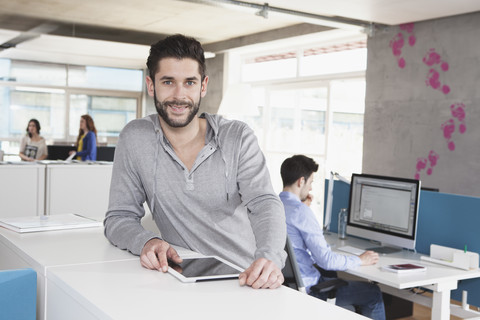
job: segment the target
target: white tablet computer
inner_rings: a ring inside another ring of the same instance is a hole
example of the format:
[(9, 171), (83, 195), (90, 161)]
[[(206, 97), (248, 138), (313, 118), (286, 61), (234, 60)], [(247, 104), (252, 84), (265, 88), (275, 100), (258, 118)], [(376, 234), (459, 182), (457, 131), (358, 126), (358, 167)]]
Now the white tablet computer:
[(183, 282), (193, 282), (213, 280), (238, 278), (239, 274), (244, 271), (243, 269), (217, 256), (206, 256), (202, 257), (188, 258), (183, 259), (182, 263), (178, 264), (169, 261), (169, 265), (168, 272)]

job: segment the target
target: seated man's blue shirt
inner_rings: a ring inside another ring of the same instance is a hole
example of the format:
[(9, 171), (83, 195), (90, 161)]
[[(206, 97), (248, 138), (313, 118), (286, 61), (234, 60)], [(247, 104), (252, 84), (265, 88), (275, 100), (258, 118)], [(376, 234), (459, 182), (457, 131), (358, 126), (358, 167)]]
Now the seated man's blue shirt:
[(287, 228), (287, 232), (294, 250), (304, 284), (308, 293), (311, 286), (317, 284), (321, 278), (321, 274), (314, 266), (315, 263), (323, 269), (340, 271), (356, 267), (361, 264), (360, 258), (356, 256), (350, 256), (339, 254), (332, 252), (323, 235), (323, 231), (310, 207), (301, 202), (298, 196), (290, 192), (280, 192), (280, 198), (284, 205), (286, 217)]

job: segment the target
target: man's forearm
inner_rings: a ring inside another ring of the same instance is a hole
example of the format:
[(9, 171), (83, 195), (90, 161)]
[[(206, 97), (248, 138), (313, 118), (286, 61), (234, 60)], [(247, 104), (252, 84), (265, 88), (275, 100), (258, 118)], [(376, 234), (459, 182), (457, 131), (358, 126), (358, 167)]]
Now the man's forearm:
[(121, 249), (126, 249), (136, 255), (140, 255), (141, 252), (146, 242), (153, 238), (158, 238), (159, 236), (150, 231), (144, 229), (138, 220), (108, 212), (104, 222), (105, 228), (105, 235), (110, 242)]

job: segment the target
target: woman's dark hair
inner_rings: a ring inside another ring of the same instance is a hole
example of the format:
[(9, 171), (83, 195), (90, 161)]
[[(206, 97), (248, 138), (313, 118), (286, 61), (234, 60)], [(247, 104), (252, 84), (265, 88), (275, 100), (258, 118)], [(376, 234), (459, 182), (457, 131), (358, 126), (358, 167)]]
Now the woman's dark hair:
[[(86, 114), (84, 115), (82, 115), (81, 118), (85, 120), (87, 129), (95, 134), (95, 137), (97, 137), (97, 132), (93, 119), (90, 115)], [(79, 135), (78, 135), (76, 144), (78, 147), (78, 144), (81, 138), (84, 133), (84, 132), (80, 127), (79, 131)]]
[(149, 56), (146, 64), (149, 71), (149, 75), (153, 82), (155, 81), (154, 77), (158, 70), (159, 66), (159, 61), (164, 58), (175, 58), (180, 60), (186, 58), (192, 59), (198, 62), (199, 66), (199, 72), (201, 76), (201, 80), (204, 81), (206, 69), (205, 62), (204, 51), (199, 41), (191, 37), (189, 37), (179, 34), (175, 34), (157, 42), (151, 46)]
[[(37, 131), (37, 134), (40, 134), (40, 130), (41, 128), (40, 124), (38, 120), (33, 118), (34, 119), (30, 119), (28, 123), (29, 125), (32, 121), (34, 123)], [(29, 137), (30, 137), (31, 139), (32, 135), (29, 131), (28, 128), (28, 124), (26, 130), (26, 131)]]

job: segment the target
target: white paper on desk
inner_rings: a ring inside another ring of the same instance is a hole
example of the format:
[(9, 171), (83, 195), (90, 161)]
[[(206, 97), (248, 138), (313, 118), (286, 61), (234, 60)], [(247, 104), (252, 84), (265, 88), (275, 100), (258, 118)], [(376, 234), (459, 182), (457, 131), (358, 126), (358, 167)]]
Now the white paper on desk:
[(37, 216), (2, 218), (0, 221), (0, 226), (21, 233), (57, 230), (94, 227), (99, 227), (103, 226), (103, 222), (75, 214), (64, 214), (60, 215)]

